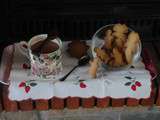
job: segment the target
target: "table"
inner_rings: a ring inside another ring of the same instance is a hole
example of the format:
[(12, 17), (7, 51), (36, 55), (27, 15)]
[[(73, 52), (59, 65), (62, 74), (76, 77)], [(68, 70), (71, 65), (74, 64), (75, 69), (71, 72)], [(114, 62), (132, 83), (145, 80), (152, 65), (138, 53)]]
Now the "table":
[[(8, 111), (27, 110), (32, 110), (34, 109), (39, 110), (58, 109), (62, 109), (66, 107), (70, 109), (75, 109), (81, 106), (85, 108), (91, 108), (95, 106), (98, 107), (103, 108), (111, 106), (114, 107), (118, 107), (126, 105), (129, 106), (137, 106), (139, 105), (150, 106), (155, 104), (159, 106), (160, 104), (160, 86), (157, 84), (153, 84), (153, 90), (150, 98), (146, 99), (141, 99), (141, 100), (126, 98), (128, 99), (114, 99), (106, 97), (107, 98), (98, 99), (93, 97), (91, 98), (87, 98), (69, 97), (65, 99), (54, 98), (47, 100), (27, 100), (19, 102), (15, 101), (10, 101), (8, 98), (8, 86), (1, 86), (2, 91), (1, 95), (0, 104), (0, 109), (3, 110)], [(148, 43), (144, 45), (150, 47), (150, 56), (153, 56), (153, 59), (155, 63), (158, 61), (157, 58), (157, 53), (160, 53), (160, 51), (154, 51), (156, 50), (154, 49), (157, 48), (159, 50), (158, 46), (157, 46), (154, 48), (152, 44)], [(13, 53), (9, 53), (11, 54), (7, 55), (8, 58), (6, 62), (8, 62), (12, 61), (13, 55)], [(6, 74), (7, 72), (6, 79), (7, 79), (11, 68), (11, 64), (9, 64), (9, 65), (6, 69)]]

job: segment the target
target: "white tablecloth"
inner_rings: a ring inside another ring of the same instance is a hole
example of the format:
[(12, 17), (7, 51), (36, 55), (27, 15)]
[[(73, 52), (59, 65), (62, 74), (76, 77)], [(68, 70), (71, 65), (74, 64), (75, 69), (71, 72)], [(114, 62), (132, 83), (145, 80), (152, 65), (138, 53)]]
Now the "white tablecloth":
[[(61, 98), (65, 98), (69, 96), (72, 97), (76, 97), (87, 98), (93, 96), (99, 98), (107, 97), (116, 98), (134, 98), (138, 99), (143, 98), (149, 98), (151, 91), (151, 76), (148, 70), (146, 70), (144, 65), (141, 61), (133, 66), (135, 67), (119, 71), (108, 71), (102, 68), (98, 69), (98, 77), (95, 79), (91, 79), (89, 75), (88, 76), (88, 71), (89, 65), (82, 67), (77, 68), (64, 82), (54, 82), (65, 74), (73, 67), (77, 64), (77, 60), (69, 56), (65, 51), (67, 43), (64, 43), (63, 54), (63, 71), (57, 76), (53, 79), (44, 79), (42, 80), (37, 77), (35, 77), (30, 73), (30, 69), (23, 69), (24, 64), (28, 65), (29, 63), (28, 59), (20, 53), (18, 47), (18, 43), (15, 44), (15, 49), (12, 68), (9, 79), (10, 79), (9, 92), (9, 99), (19, 101), (29, 99), (49, 99), (55, 96)], [(2, 63), (3, 65), (3, 60)]]

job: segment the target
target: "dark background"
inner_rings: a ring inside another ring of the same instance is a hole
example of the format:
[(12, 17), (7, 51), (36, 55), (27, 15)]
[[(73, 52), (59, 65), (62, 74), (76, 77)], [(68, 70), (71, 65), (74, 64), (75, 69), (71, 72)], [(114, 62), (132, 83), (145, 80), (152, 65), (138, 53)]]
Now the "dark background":
[(140, 33), (142, 38), (143, 38), (143, 42), (154, 41), (159, 40), (160, 26), (160, 1), (158, 0), (98, 0), (41, 0), (3, 0), (1, 6), (3, 14), (1, 25), (1, 31), (0, 38), (1, 36), (0, 43), (12, 43), (16, 41), (24, 40), (28, 40), (34, 35), (42, 33), (50, 33), (54, 32), (58, 33), (62, 40), (90, 39), (95, 31), (102, 26), (108, 24), (120, 22), (125, 23), (132, 28)]

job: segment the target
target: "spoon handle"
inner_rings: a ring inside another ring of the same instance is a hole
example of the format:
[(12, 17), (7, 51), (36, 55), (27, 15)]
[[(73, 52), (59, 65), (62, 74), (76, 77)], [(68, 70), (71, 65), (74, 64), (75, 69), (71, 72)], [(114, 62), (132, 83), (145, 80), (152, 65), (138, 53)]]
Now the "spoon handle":
[(80, 65), (77, 65), (71, 69), (70, 72), (69, 72), (63, 77), (58, 80), (60, 81), (64, 81), (76, 68)]

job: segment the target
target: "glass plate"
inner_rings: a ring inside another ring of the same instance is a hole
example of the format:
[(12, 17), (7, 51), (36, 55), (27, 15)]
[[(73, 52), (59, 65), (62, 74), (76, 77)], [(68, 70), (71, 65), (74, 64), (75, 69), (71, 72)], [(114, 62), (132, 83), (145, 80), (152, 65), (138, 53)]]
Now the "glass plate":
[[(93, 57), (96, 57), (96, 54), (94, 50), (95, 47), (101, 48), (103, 46), (104, 42), (103, 38), (104, 34), (105, 31), (113, 27), (114, 24), (108, 24), (110, 25), (106, 25), (97, 30), (95, 34), (93, 35), (92, 40), (92, 45), (91, 49)], [(104, 68), (117, 70), (128, 68), (133, 64), (137, 63), (140, 59), (141, 57), (142, 45), (140, 41), (137, 47), (137, 50), (133, 57), (132, 63), (130, 64), (125, 65), (120, 67), (112, 67), (106, 64), (101, 63), (103, 64), (102, 65)], [(133, 31), (135, 30), (133, 30), (130, 28), (129, 27), (129, 32)]]

